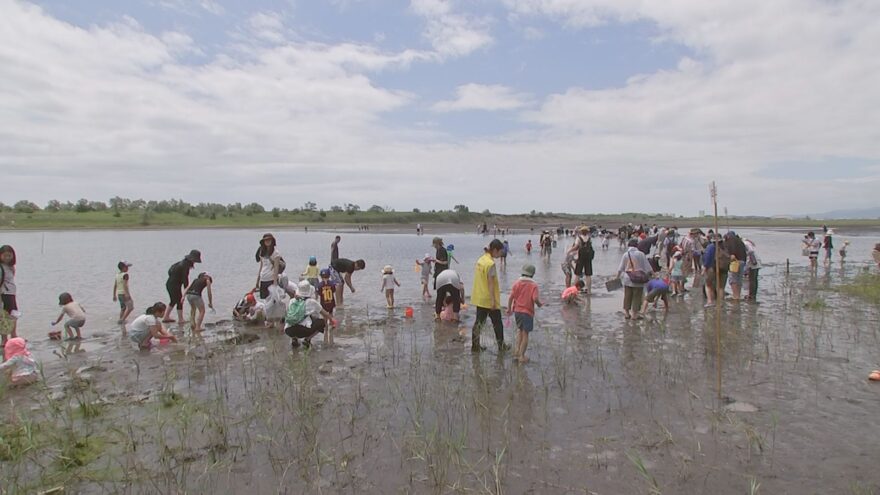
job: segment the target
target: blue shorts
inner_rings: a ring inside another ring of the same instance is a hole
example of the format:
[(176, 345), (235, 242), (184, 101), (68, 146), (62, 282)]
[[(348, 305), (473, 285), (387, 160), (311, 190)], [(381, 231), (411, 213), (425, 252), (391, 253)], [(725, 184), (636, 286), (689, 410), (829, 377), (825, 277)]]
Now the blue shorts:
[(531, 334), (533, 330), (534, 324), (534, 317), (530, 315), (525, 313), (515, 312), (514, 315), (517, 328)]

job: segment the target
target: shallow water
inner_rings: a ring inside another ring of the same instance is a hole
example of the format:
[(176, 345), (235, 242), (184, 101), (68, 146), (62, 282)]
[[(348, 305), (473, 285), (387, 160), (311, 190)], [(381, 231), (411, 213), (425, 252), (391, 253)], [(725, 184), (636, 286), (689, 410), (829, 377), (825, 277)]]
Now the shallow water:
[[(511, 236), (514, 254), (500, 280), (508, 288), (525, 259), (535, 264), (547, 307), (539, 311), (528, 351), (533, 361), (521, 367), (493, 349), (491, 331), (482, 332), (489, 351), (475, 356), (469, 352), (471, 309), (460, 326), (433, 323), (431, 306), (419, 301), (418, 277), (409, 260), (429, 252), (430, 237), (343, 233), (342, 256), (366, 259), (369, 269), (354, 276), (358, 292), (348, 297), (334, 346), (292, 351), (280, 332), (219, 321), (200, 338), (142, 353), (133, 350), (113, 323), (115, 308), (109, 300), (116, 249), (129, 248), (136, 300), (160, 299), (165, 267), (191, 248), (186, 239), (201, 239), (206, 268), (217, 276), (217, 308), (229, 308), (255, 275), (252, 249), (260, 231), (48, 233), (43, 264), (21, 261), (22, 306), (54, 280), (62, 278), (90, 311), (92, 334), (80, 349), (39, 341), (50, 389), (44, 394), (33, 389), (8, 391), (3, 413), (11, 402), (34, 404), (34, 419), (81, 396), (67, 388), (78, 368), (99, 362), (105, 371), (92, 371), (88, 395), (111, 403), (99, 418), (73, 420), (75, 430), (107, 439), (107, 453), (82, 469), (56, 474), (50, 462), (28, 462), (29, 468), (0, 463), (8, 480), (63, 480), (83, 492), (155, 492), (410, 493), (484, 492), (489, 493), (746, 493), (753, 478), (763, 493), (869, 493), (880, 488), (875, 463), (880, 426), (874, 420), (880, 387), (864, 379), (878, 364), (880, 311), (829, 289), (854, 277), (865, 266), (875, 235), (851, 236), (850, 262), (810, 275), (798, 256), (800, 233), (740, 231), (757, 242), (765, 267), (761, 274), (760, 305), (725, 303), (722, 321), (722, 400), (717, 399), (714, 312), (706, 312), (695, 292), (642, 322), (626, 322), (620, 313), (621, 295), (597, 288), (616, 268), (621, 251), (596, 252), (594, 295), (583, 307), (563, 307), (557, 300), (561, 289), (560, 248), (548, 263), (520, 251), (528, 236)], [(279, 246), (293, 269), (311, 253), (327, 257), (332, 233), (279, 232)], [(395, 263), (402, 285), (397, 304), (415, 306), (415, 318), (403, 319), (402, 308), (387, 312), (379, 287), (379, 267)], [(70, 263), (55, 264), (56, 237), (70, 236), (70, 260), (93, 252), (111, 269), (69, 270)], [(466, 283), (484, 238), (471, 235), (443, 236), (455, 245)], [(38, 242), (40, 234), (18, 234), (16, 248)], [(162, 407), (162, 394), (173, 388), (182, 402)], [(56, 273), (35, 286), (23, 274)], [(783, 272), (786, 255), (795, 264), (789, 277)], [(44, 329), (24, 326), (38, 338)], [(42, 303), (51, 307), (55, 289)]]

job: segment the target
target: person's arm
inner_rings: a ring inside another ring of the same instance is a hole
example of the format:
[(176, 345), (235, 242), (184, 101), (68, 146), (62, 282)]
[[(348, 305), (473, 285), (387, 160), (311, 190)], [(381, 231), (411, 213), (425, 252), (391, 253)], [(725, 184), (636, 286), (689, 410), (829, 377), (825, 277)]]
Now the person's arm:
[(0, 371), (10, 371), (15, 369), (15, 367), (19, 365), (22, 359), (23, 358), (19, 355), (11, 358), (3, 362), (0, 366)]
[(56, 320), (55, 320), (50, 324), (53, 326), (59, 323), (63, 318), (65, 314), (65, 313), (62, 309), (62, 311), (59, 315)]
[(624, 272), (626, 267), (627, 259), (627, 258), (631, 255), (627, 252), (621, 259), (617, 272), (618, 279)]
[(126, 297), (130, 297), (129, 282), (128, 275), (126, 275), (123, 279), (123, 288), (124, 294)]
[(397, 287), (400, 287), (401, 285), (397, 279), (396, 280), (396, 276), (394, 279), (394, 283), (395, 283)]
[(353, 294), (355, 292), (355, 288), (353, 287), (351, 277), (352, 277), (352, 273), (348, 272), (344, 274), (344, 282), (350, 289)]
[(489, 294), (492, 301), (492, 305), (491, 309), (494, 310), (498, 309), (496, 301), (496, 292), (499, 290), (495, 282), (495, 277), (493, 274), (489, 274), (488, 278), (489, 290)]
[(150, 326), (150, 330), (152, 337), (159, 339), (168, 339), (174, 342), (178, 342), (175, 336), (167, 332), (161, 322), (157, 321), (156, 325)]
[(507, 306), (507, 315), (508, 315), (512, 314), (513, 302), (513, 296), (512, 292), (509, 296)]
[(207, 288), (206, 286), (208, 297), (208, 307), (213, 310), (213, 303), (212, 284), (212, 280), (208, 278), (207, 284)]
[(117, 300), (117, 282), (118, 281), (114, 280), (113, 289), (113, 294), (112, 299), (115, 303)]
[(275, 284), (278, 284), (279, 280), (280, 256), (276, 256), (275, 258), (271, 259), (273, 271), (273, 275), (272, 279)]

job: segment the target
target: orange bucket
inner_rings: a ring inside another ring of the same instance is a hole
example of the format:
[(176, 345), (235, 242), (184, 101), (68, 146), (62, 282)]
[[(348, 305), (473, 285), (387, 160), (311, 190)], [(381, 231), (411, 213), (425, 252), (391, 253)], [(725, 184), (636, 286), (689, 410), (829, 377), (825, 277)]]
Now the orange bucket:
[(405, 310), (405, 317), (408, 318), (412, 318), (414, 313), (413, 307), (406, 307)]

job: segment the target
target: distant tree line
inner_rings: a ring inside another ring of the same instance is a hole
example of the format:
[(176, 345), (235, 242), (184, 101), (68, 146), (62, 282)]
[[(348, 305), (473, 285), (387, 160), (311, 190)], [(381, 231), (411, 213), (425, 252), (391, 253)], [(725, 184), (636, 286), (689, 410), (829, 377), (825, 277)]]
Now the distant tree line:
[[(42, 208), (36, 203), (26, 200), (21, 200), (10, 206), (0, 202), (0, 212), (10, 212), (30, 214), (41, 211), (50, 212), (77, 212), (81, 213), (92, 212), (112, 211), (115, 217), (121, 216), (123, 212), (138, 212), (144, 215), (167, 213), (178, 213), (191, 217), (215, 218), (219, 216), (251, 215), (266, 213), (268, 209), (256, 202), (243, 205), (237, 202), (225, 205), (217, 203), (201, 203), (193, 204), (180, 199), (160, 200), (162, 201), (124, 198), (116, 195), (107, 202), (81, 199), (76, 202), (51, 200)], [(313, 202), (309, 201), (299, 208), (290, 209), (272, 208), (271, 212), (276, 218), (283, 213), (317, 213), (322, 217), (326, 216), (325, 210)], [(356, 204), (347, 203), (341, 206), (335, 204), (328, 209), (332, 212), (352, 215), (362, 212), (361, 207)], [(394, 212), (395, 210), (386, 206), (373, 205), (365, 211), (375, 213)], [(469, 209), (466, 205), (458, 204), (450, 211), (463, 215), (469, 214)], [(414, 208), (412, 213), (422, 213), (418, 208)], [(482, 214), (489, 214), (488, 209)], [(430, 213), (437, 213), (434, 209)]]

